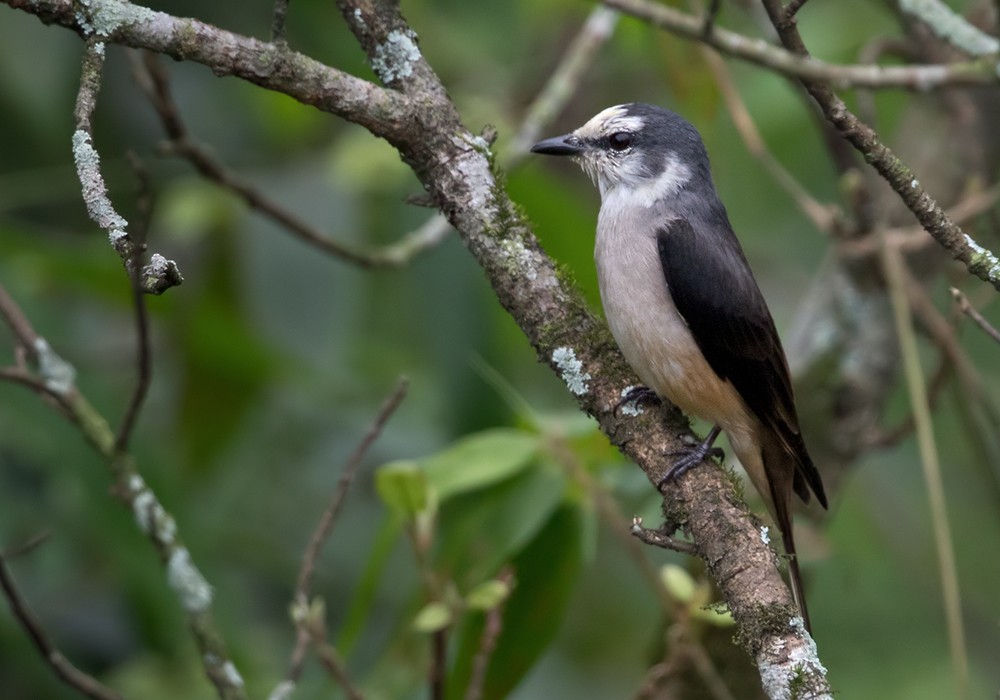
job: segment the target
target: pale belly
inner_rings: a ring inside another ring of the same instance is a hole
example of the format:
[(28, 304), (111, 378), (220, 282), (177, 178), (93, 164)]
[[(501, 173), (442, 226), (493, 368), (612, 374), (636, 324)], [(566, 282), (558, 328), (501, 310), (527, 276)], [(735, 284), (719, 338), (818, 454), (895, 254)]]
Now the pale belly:
[(720, 425), (724, 430), (742, 432), (747, 429), (747, 413), (742, 400), (731, 383), (720, 379), (704, 358), (684, 320), (676, 309), (669, 293), (652, 237), (637, 237), (611, 251), (599, 235), (595, 253), (602, 303), (609, 326), (623, 355), (644, 384), (688, 413)]

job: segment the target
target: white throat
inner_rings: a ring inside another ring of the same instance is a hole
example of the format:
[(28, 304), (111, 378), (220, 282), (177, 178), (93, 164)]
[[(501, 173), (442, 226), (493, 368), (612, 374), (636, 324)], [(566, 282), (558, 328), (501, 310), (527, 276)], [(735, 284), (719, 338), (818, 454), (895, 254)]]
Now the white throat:
[(637, 171), (640, 166), (636, 164), (624, 163), (617, 169), (613, 171), (602, 170), (597, 173), (597, 184), (604, 202), (611, 196), (626, 200), (629, 206), (648, 208), (656, 203), (677, 193), (691, 179), (691, 170), (679, 160), (675, 154), (669, 153), (665, 159), (662, 171), (656, 177), (651, 178)]

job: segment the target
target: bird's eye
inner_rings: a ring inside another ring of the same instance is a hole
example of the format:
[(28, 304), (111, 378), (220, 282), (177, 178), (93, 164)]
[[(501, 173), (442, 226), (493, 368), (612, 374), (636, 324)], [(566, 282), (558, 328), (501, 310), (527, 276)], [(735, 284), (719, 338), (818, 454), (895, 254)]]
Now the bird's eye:
[(623, 151), (629, 148), (633, 143), (634, 137), (632, 133), (626, 132), (616, 132), (607, 137), (608, 144), (610, 148), (616, 151)]

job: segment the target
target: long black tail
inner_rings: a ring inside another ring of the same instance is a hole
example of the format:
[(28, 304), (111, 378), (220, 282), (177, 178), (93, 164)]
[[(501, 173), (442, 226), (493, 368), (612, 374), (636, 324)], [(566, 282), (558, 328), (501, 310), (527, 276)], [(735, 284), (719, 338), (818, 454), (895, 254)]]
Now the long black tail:
[(805, 597), (804, 589), (796, 553), (790, 518), (786, 517), (787, 523), (779, 523), (779, 527), (782, 531), (782, 536), (786, 553), (788, 557), (788, 569), (793, 597), (802, 617), (806, 630), (811, 634), (811, 624)]

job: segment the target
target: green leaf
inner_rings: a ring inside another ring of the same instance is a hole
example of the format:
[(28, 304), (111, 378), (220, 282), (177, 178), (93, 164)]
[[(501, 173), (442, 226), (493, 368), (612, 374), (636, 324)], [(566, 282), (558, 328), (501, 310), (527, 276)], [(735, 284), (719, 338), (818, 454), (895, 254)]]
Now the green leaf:
[(431, 633), (436, 632), (452, 624), (454, 616), (451, 609), (445, 604), (441, 602), (431, 602), (424, 606), (417, 614), (414, 620), (414, 627), (417, 631), (425, 633)]
[(475, 586), (465, 597), (466, 604), (470, 609), (482, 611), (492, 610), (504, 602), (511, 593), (511, 585), (503, 580), (493, 579)]
[(721, 603), (715, 605), (694, 607), (691, 611), (692, 616), (695, 618), (717, 627), (730, 627), (736, 624), (729, 609)]
[(667, 590), (676, 601), (683, 603), (689, 603), (694, 597), (698, 588), (697, 584), (685, 568), (673, 564), (667, 564), (660, 569), (660, 576), (663, 583)]
[(375, 609), (379, 587), (384, 580), (385, 571), (391, 557), (400, 532), (400, 518), (386, 514), (369, 550), (369, 556), (348, 610), (347, 616), (341, 627), (336, 646), (345, 655), (350, 653), (366, 628), (369, 624)]
[(442, 504), (437, 523), (438, 531), (435, 553), (436, 570), (453, 572), (457, 585), (464, 589), (493, 576), (532, 540), (564, 499), (566, 479), (563, 473), (555, 469), (538, 468), (529, 470), (501, 483), (456, 497)]
[[(508, 697), (550, 644), (560, 627), (566, 607), (574, 592), (582, 563), (581, 544), (581, 525), (579, 509), (570, 504), (564, 504), (539, 529), (536, 536), (511, 563), (519, 584), (512, 590), (503, 612), (503, 625), (494, 651), (490, 658), (482, 693), (483, 700), (497, 700)], [(482, 639), (484, 615), (473, 615), (463, 624), (459, 636), (460, 640), (453, 673), (449, 680), (448, 697), (463, 697), (469, 683), (473, 661)]]
[(375, 478), (376, 490), (382, 500), (393, 513), (407, 520), (412, 520), (419, 514), (427, 509), (430, 500), (426, 475), (416, 462), (405, 460), (388, 463), (376, 471)]
[(503, 428), (484, 431), (458, 440), (445, 450), (420, 461), (429, 481), (442, 501), (455, 495), (478, 489), (508, 478), (522, 471), (530, 465), (537, 454), (539, 446), (539, 435), (515, 429)]

